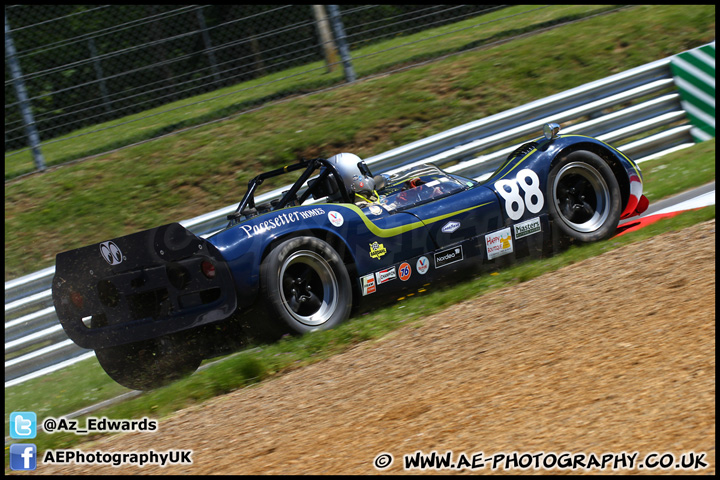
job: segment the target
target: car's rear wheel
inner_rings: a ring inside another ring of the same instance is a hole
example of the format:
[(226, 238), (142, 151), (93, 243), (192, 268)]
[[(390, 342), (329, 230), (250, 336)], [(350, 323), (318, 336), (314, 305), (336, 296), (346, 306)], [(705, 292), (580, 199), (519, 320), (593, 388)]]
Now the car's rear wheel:
[(265, 333), (280, 335), (285, 333), (300, 334), (312, 331), (332, 328), (346, 320), (349, 316), (352, 305), (352, 289), (349, 275), (342, 259), (336, 251), (325, 241), (312, 237), (292, 237), (273, 248), (261, 264), (260, 275), (261, 299), (262, 307), (266, 314), (263, 321), (270, 324), (265, 326)]
[(548, 196), (551, 200), (549, 204), (550, 217), (554, 225), (561, 234), (580, 242), (592, 242), (608, 238), (613, 235), (617, 228), (621, 213), (621, 194), (617, 180), (608, 164), (594, 153), (587, 151), (577, 151), (570, 154), (553, 167), (548, 177)]
[(184, 332), (119, 346), (110, 347), (96, 350), (96, 356), (101, 366), (114, 381), (128, 388), (135, 390), (149, 390), (157, 388), (191, 374), (199, 367), (202, 357), (194, 346), (191, 334)]

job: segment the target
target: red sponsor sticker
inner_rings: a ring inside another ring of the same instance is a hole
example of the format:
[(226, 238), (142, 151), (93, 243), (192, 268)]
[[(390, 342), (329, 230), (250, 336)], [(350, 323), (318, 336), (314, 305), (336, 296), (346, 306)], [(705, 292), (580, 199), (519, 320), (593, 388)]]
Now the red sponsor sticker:
[(363, 296), (377, 292), (376, 291), (376, 285), (375, 278), (374, 274), (370, 274), (365, 276), (361, 277), (362, 293)]

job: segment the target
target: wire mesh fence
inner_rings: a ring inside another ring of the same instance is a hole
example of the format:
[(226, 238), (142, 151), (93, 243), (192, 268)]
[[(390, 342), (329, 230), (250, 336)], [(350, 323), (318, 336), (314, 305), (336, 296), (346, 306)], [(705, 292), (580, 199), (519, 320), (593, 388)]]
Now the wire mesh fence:
[[(341, 59), (342, 46), (349, 52), (393, 38), (407, 37), (421, 31), (453, 23), (501, 8), (493, 5), (357, 5), (327, 6), (305, 5), (10, 5), (5, 7), (6, 55), (5, 84), (5, 158), (10, 156), (41, 152), (43, 146), (121, 126), (143, 111), (147, 117), (178, 108), (176, 102), (212, 92), (225, 95), (223, 89), (255, 82), (240, 89), (258, 91), (237, 101), (225, 99), (228, 106), (222, 113), (238, 112), (294, 93), (310, 91), (348, 80), (347, 68), (352, 67), (351, 52)], [(79, 156), (97, 153), (137, 140), (135, 136), (51, 158), (49, 164), (61, 163)], [(182, 122), (170, 121), (151, 137), (188, 125)], [(35, 168), (44, 168), (45, 160), (35, 158)], [(331, 6), (337, 9), (337, 22), (333, 22)], [(202, 122), (209, 118), (193, 118), (188, 124)], [(274, 82), (278, 89), (260, 88)], [(192, 109), (192, 101), (181, 108)]]

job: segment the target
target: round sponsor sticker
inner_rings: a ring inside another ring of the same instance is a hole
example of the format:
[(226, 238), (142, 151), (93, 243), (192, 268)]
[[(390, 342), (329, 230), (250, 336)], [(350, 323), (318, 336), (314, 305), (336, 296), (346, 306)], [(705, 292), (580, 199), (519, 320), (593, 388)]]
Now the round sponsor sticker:
[(428, 258), (424, 256), (423, 256), (418, 259), (418, 260), (416, 264), (416, 268), (418, 273), (422, 275), (426, 274), (429, 268), (430, 263), (429, 262)]
[(328, 214), (328, 218), (329, 220), (334, 226), (339, 227), (344, 224), (344, 219), (343, 217), (339, 212), (335, 211), (330, 211)]
[(375, 205), (371, 205), (368, 207), (371, 214), (372, 213), (374, 215), (381, 215), (382, 213), (382, 208), (379, 206)]
[(406, 262), (404, 262), (399, 266), (398, 271), (399, 277), (402, 281), (406, 281), (410, 278), (412, 271), (410, 264)]

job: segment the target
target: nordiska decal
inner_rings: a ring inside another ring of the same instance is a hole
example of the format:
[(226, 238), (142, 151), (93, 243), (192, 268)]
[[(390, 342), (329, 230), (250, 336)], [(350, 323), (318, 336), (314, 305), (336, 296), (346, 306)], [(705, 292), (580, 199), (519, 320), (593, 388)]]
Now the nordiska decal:
[(435, 268), (440, 268), (453, 263), (463, 260), (463, 250), (462, 246), (456, 246), (435, 253), (434, 256), (435, 264)]
[(255, 235), (258, 235), (282, 226), (325, 214), (326, 212), (321, 208), (315, 208), (310, 210), (289, 211), (289, 212), (280, 213), (276, 216), (263, 222), (259, 222), (254, 225), (240, 225), (240, 226), (249, 238)]

